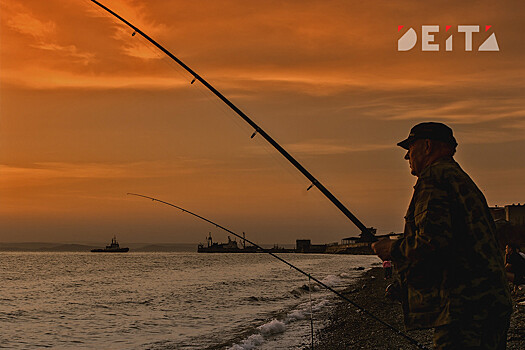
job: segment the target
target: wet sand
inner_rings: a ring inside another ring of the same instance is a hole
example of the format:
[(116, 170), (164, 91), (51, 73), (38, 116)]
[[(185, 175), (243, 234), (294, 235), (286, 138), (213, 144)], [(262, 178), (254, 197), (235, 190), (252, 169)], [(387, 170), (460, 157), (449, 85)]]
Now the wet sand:
[[(405, 349), (417, 349), (417, 347), (385, 326), (359, 311), (346, 301), (341, 301), (329, 316), (328, 325), (316, 333), (316, 350), (370, 349), (378, 350)], [(346, 289), (345, 294), (352, 300), (386, 322), (403, 331), (402, 311), (399, 303), (391, 301), (383, 296), (386, 286), (393, 280), (384, 280), (382, 268), (378, 267), (365, 272), (353, 285)], [(508, 336), (507, 349), (514, 350), (525, 349), (525, 305), (517, 305), (518, 302), (525, 300), (525, 289), (513, 294), (515, 304)], [(432, 330), (409, 331), (407, 334), (428, 348), (432, 348)]]

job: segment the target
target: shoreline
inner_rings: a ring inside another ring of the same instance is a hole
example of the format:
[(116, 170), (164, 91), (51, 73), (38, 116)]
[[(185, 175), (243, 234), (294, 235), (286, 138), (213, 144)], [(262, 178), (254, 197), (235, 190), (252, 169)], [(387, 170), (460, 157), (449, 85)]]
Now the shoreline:
[[(406, 339), (359, 310), (354, 306), (343, 300), (339, 300), (324, 321), (327, 325), (315, 333), (315, 348), (325, 350), (360, 349), (388, 350), (411, 349), (418, 349)], [(374, 267), (365, 272), (353, 283), (347, 288), (343, 292), (348, 298), (379, 318), (404, 332), (401, 305), (397, 302), (391, 301), (383, 296), (386, 287), (393, 279), (385, 280), (382, 267)], [(507, 350), (513, 350), (525, 349), (525, 305), (518, 305), (517, 303), (525, 300), (525, 290), (521, 290), (517, 293), (513, 293), (514, 309), (507, 338)], [(433, 329), (406, 332), (409, 336), (425, 346), (431, 349)]]

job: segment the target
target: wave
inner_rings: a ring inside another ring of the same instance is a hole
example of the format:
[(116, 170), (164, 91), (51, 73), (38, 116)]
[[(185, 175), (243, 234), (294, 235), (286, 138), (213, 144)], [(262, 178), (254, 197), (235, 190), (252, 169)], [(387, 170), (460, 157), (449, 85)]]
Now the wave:
[(302, 321), (310, 318), (312, 313), (317, 313), (327, 308), (330, 304), (330, 300), (326, 298), (320, 298), (311, 302), (304, 302), (289, 312), (281, 319), (274, 319), (256, 328), (255, 332), (240, 342), (232, 345), (228, 350), (251, 350), (272, 339), (276, 335), (284, 333), (293, 323)]
[[(316, 293), (317, 297), (312, 302), (308, 301), (302, 302), (287, 313), (278, 318), (275, 318), (268, 322), (256, 328), (254, 332), (246, 338), (232, 345), (228, 350), (252, 350), (267, 342), (291, 328), (292, 324), (300, 322), (304, 322), (314, 315), (327, 310), (331, 305), (331, 295), (327, 293), (320, 295), (317, 293), (327, 291), (324, 287), (313, 281), (311, 283), (302, 285), (295, 288), (290, 291), (288, 297), (300, 298), (305, 297), (307, 293)], [(356, 274), (346, 273), (328, 275), (319, 281), (332, 288), (347, 286), (349, 280), (353, 280)], [(260, 301), (255, 297), (251, 297), (253, 301)], [(358, 272), (362, 268), (356, 268)]]

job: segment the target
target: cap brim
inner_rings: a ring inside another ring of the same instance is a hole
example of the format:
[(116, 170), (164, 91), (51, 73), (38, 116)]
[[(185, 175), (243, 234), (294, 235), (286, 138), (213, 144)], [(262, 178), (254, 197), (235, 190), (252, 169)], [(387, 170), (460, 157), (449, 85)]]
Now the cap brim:
[(415, 139), (414, 137), (410, 137), (396, 144), (399, 146), (407, 150), (408, 150), (410, 145)]
[[(426, 138), (424, 137), (417, 137), (411, 136), (406, 139), (396, 144), (399, 146), (407, 150), (409, 150), (410, 145), (415, 141), (418, 139)], [(428, 137), (430, 139), (441, 141), (449, 144), (455, 147), (458, 145), (454, 137), (447, 139), (436, 138)]]

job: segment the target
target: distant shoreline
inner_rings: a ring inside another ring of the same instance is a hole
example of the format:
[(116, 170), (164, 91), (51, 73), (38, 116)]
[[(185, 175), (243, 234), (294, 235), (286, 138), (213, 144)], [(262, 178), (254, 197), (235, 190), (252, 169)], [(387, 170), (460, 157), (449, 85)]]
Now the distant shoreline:
[[(59, 243), (26, 242), (28, 243), (0, 243), (0, 251), (5, 252), (89, 252), (93, 249), (103, 247), (107, 245), (107, 242), (84, 244), (66, 243), (68, 244)], [(126, 245), (133, 252), (196, 252), (197, 248), (197, 243), (131, 243)]]
[[(107, 242), (79, 243), (68, 243), (36, 242), (26, 242), (4, 243), (0, 242), (0, 252), (89, 252), (93, 249), (106, 247)], [(123, 245), (130, 248), (130, 252), (197, 252), (198, 243), (129, 243), (123, 242)], [(267, 248), (273, 247), (273, 244), (261, 244), (262, 247)], [(286, 245), (282, 245), (287, 247), (293, 244)]]

